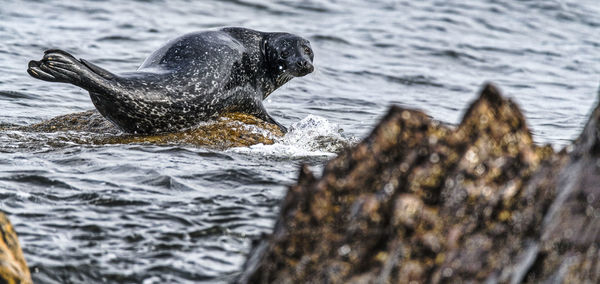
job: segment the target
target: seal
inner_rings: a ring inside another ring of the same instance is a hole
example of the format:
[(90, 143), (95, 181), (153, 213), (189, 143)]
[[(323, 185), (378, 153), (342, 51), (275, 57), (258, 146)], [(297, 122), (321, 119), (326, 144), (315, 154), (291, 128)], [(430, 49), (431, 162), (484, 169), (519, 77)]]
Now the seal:
[(304, 76), (312, 72), (314, 55), (308, 40), (293, 34), (264, 32), (238, 27), (228, 27), (223, 29), (186, 34), (169, 42), (151, 54), (135, 72), (116, 74), (108, 71), (84, 59), (78, 59), (63, 50), (54, 49), (46, 50), (42, 60), (29, 62), (27, 72), (35, 78), (47, 81), (69, 83), (87, 90), (93, 103), (100, 113), (122, 130), (129, 133), (146, 134), (180, 131), (187, 129), (225, 113), (236, 112), (248, 114), (277, 125), (284, 132), (288, 131), (268, 114), (261, 101), (292, 78)]

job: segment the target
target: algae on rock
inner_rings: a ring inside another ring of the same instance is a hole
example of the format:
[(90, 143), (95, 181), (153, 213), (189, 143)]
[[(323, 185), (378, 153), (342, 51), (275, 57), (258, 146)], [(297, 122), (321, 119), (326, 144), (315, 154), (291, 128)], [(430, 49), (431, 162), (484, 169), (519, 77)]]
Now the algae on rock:
[(27, 126), (15, 127), (6, 127), (2, 130), (20, 131), (27, 133), (60, 133), (60, 136), (48, 138), (59, 140), (59, 142), (74, 142), (80, 144), (92, 144), (96, 145), (142, 143), (161, 145), (184, 145), (199, 146), (218, 149), (224, 149), (234, 147), (248, 146), (256, 144), (273, 144), (276, 138), (284, 135), (276, 125), (265, 122), (251, 115), (239, 113), (227, 113), (213, 121), (206, 122), (186, 131), (148, 135), (140, 135), (123, 133), (95, 110), (87, 111), (59, 116), (43, 122)]

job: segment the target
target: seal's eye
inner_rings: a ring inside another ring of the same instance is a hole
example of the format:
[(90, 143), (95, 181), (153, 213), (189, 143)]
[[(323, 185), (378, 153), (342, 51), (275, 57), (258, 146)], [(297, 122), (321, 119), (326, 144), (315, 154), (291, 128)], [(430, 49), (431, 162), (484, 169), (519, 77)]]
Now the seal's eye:
[(286, 50), (282, 52), (281, 55), (284, 59), (285, 58), (289, 57), (290, 54), (289, 51)]
[(308, 47), (307, 48), (305, 45), (304, 50), (307, 55), (311, 55), (312, 54), (312, 50)]

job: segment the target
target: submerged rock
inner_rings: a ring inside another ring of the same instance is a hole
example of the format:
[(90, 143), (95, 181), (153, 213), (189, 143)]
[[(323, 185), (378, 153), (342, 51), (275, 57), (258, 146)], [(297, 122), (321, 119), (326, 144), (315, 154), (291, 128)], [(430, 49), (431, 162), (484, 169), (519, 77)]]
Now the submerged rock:
[(457, 127), (449, 127), (432, 120), (422, 112), (393, 107), (365, 140), (341, 154), (326, 165), (320, 178), (315, 178), (306, 166), (301, 168), (298, 183), (290, 188), (283, 202), (280, 214), (272, 234), (255, 244), (239, 281), (245, 283), (337, 283), (482, 282), (486, 281), (508, 283), (551, 281), (564, 283), (583, 282), (598, 283), (600, 279), (600, 107), (595, 110), (582, 135), (573, 145), (556, 154), (550, 146), (539, 146), (534, 144), (521, 111), (513, 102), (502, 97), (495, 87), (487, 85), (466, 112), (462, 121)]
[(228, 113), (215, 121), (206, 123), (198, 126), (193, 129), (180, 132), (151, 135), (130, 135), (110, 136), (95, 140), (93, 144), (114, 144), (147, 143), (161, 145), (181, 144), (208, 147), (222, 149), (260, 144), (273, 144), (276, 138), (284, 135), (276, 125), (265, 122), (253, 116), (240, 113)]
[(0, 211), (0, 283), (5, 283), (10, 284), (15, 283), (21, 283), (23, 284), (32, 283), (30, 273), (20, 247), (17, 235), (7, 217)]
[(93, 144), (97, 145), (112, 144), (146, 143), (160, 145), (187, 145), (200, 146), (221, 149), (259, 144), (273, 144), (276, 138), (284, 135), (276, 125), (265, 122), (251, 115), (239, 113), (228, 113), (217, 119), (197, 126), (196, 128), (180, 132), (149, 135), (139, 135), (123, 133), (95, 110), (88, 111), (60, 116), (34, 125), (19, 127), (6, 127), (2, 130), (42, 133), (60, 133), (65, 135), (48, 137), (63, 142), (74, 142), (80, 144)]
[(61, 131), (64, 132), (68, 131), (96, 133), (101, 134), (119, 134), (121, 132), (116, 126), (106, 119), (96, 110), (91, 110), (87, 111), (81, 112), (58, 116), (40, 123), (16, 128), (19, 130), (33, 132), (57, 132)]

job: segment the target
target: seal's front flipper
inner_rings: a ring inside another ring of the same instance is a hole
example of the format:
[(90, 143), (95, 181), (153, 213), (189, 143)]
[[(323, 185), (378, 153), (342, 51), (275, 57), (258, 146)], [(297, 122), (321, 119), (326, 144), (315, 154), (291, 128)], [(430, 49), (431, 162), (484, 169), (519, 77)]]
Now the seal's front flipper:
[(234, 101), (229, 105), (234, 106), (228, 110), (231, 112), (240, 112), (252, 115), (268, 123), (274, 124), (278, 126), (278, 127), (284, 134), (287, 133), (287, 128), (273, 119), (268, 113), (263, 105), (261, 100), (255, 99), (251, 99), (243, 98), (240, 100)]
[(277, 125), (284, 134), (286, 134), (288, 131), (286, 127), (279, 123), (274, 119), (264, 110), (264, 111), (258, 114), (257, 113), (257, 117), (265, 121), (266, 122)]
[(31, 61), (29, 62), (27, 71), (32, 77), (46, 81), (70, 83), (84, 88), (88, 90), (98, 84), (98, 80), (113, 78), (113, 74), (105, 70), (86, 61), (82, 61), (78, 60), (70, 54), (62, 50), (54, 49), (46, 51), (41, 61)]
[(272, 123), (278, 126), (284, 135), (285, 134), (288, 132), (287, 128), (278, 122), (274, 120), (271, 116), (267, 114), (267, 116), (270, 120), (270, 121), (268, 120), (266, 121)]

